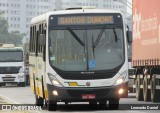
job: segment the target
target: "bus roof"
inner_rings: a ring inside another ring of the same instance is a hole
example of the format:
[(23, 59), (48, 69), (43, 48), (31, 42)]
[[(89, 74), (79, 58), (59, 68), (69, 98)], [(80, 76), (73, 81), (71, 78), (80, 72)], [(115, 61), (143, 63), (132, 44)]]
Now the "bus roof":
[(56, 15), (71, 14), (77, 14), (92, 13), (120, 13), (122, 15), (121, 11), (117, 10), (105, 9), (76, 9), (72, 10), (66, 10), (52, 11), (45, 13), (36, 17), (32, 18), (31, 23), (31, 24), (35, 24), (43, 21), (46, 21), (49, 16), (52, 15)]

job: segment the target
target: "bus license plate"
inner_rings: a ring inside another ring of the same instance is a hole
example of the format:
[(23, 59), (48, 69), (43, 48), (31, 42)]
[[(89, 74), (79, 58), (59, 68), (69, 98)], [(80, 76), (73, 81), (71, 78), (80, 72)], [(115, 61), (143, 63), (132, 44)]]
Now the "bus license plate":
[(82, 94), (82, 99), (95, 99), (96, 97), (96, 95), (94, 94)]

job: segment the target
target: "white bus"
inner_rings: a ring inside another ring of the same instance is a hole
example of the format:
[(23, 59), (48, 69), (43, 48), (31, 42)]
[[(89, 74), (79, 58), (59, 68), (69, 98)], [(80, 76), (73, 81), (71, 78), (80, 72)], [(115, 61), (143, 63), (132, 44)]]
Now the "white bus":
[(0, 87), (3, 86), (7, 85), (5, 84), (7, 83), (18, 84), (16, 85), (24, 87), (26, 84), (25, 82), (26, 80), (24, 72), (24, 66), (23, 55), (23, 51), (22, 47), (16, 47), (12, 44), (1, 44), (0, 51)]
[(127, 40), (125, 32), (125, 27), (123, 17), (120, 11), (110, 10), (86, 9), (76, 9), (73, 8), (66, 10), (49, 12), (39, 16), (35, 17), (31, 20), (30, 35), (30, 43), (29, 66), (30, 84), (31, 88), (35, 95), (36, 99), (36, 104), (42, 106), (45, 100), (48, 110), (56, 110), (57, 106), (57, 102), (65, 102), (65, 104), (72, 102), (89, 102), (90, 105), (97, 104), (106, 106), (108, 100), (109, 104), (109, 108), (118, 109), (119, 105), (119, 98), (128, 96), (128, 67), (127, 44)]

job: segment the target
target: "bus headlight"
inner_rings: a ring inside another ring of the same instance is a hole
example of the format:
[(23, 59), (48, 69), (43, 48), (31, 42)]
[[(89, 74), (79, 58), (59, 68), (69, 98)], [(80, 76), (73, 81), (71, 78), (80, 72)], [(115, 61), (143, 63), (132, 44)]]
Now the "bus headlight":
[(21, 74), (18, 74), (18, 78), (24, 78), (24, 74), (23, 73), (19, 73)]
[(115, 84), (117, 85), (121, 84), (125, 81), (124, 77), (120, 77), (116, 80)]
[(48, 72), (48, 76), (53, 86), (54, 85), (60, 87), (62, 87), (62, 85), (57, 79), (55, 76), (49, 73)]
[(127, 71), (126, 71), (122, 73), (121, 73), (117, 80), (115, 81), (114, 85), (118, 85), (124, 83), (125, 80), (127, 76)]

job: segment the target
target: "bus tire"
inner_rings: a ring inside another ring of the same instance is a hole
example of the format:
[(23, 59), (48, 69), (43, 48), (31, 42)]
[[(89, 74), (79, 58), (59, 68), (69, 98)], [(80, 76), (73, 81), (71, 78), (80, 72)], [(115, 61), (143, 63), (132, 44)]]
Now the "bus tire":
[(44, 101), (45, 100), (41, 97), (37, 97), (39, 96), (35, 95), (35, 101), (36, 99), (35, 105), (43, 107)]
[(49, 111), (56, 111), (57, 109), (57, 102), (56, 102), (52, 100), (48, 100), (47, 105), (48, 112)]
[(140, 88), (141, 83), (140, 82), (140, 75), (137, 75), (136, 82), (136, 97), (138, 101), (143, 101), (144, 100), (143, 95), (143, 89)]
[(112, 110), (118, 110), (119, 108), (119, 100), (120, 99), (117, 98), (109, 100), (109, 109)]
[(144, 76), (143, 85), (143, 93), (144, 101), (149, 102), (147, 101), (151, 101), (151, 92), (149, 88), (148, 87), (148, 86), (150, 83), (147, 78), (147, 75)]
[(151, 98), (152, 102), (160, 102), (160, 97), (159, 99), (160, 91), (160, 90), (156, 89), (156, 75), (152, 75), (152, 78), (150, 82), (151, 86)]

